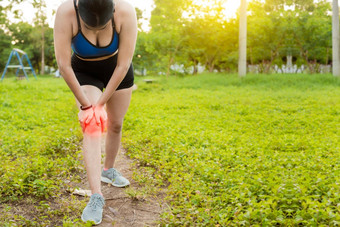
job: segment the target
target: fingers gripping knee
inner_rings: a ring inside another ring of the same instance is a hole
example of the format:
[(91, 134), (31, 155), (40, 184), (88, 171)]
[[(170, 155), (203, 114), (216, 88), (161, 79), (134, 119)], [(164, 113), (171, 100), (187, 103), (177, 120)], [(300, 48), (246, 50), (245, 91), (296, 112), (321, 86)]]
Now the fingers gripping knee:
[(101, 136), (102, 132), (103, 132), (103, 128), (101, 124), (97, 124), (96, 120), (94, 119), (96, 118), (92, 118), (90, 122), (89, 123), (84, 125), (83, 128), (83, 133), (88, 135), (98, 137), (96, 136)]

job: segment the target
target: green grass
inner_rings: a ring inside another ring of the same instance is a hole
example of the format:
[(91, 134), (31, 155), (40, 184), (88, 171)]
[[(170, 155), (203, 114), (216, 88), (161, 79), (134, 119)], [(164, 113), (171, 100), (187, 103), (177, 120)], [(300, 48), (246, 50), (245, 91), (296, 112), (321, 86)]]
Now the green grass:
[(287, 225), (333, 225), (340, 224), (340, 196), (339, 175), (340, 161), (339, 157), (340, 147), (340, 80), (329, 75), (250, 75), (242, 79), (234, 75), (208, 74), (199, 76), (191, 76), (180, 78), (158, 79), (156, 83), (148, 84), (138, 80), (139, 89), (134, 93), (132, 103), (125, 121), (123, 142), (131, 157), (138, 159), (142, 167), (141, 172), (146, 172), (161, 186), (167, 186), (171, 210), (163, 215), (163, 224), (180, 225)]
[[(81, 134), (77, 119), (77, 110), (73, 96), (62, 79), (45, 78), (41, 77), (37, 80), (31, 77), (29, 81), (23, 80), (19, 81), (14, 78), (5, 78), (0, 84), (0, 156), (1, 160), (0, 171), (0, 203), (4, 204), (0, 208), (0, 222), (4, 225), (26, 225), (30, 226), (55, 224), (55, 220), (69, 220), (72, 211), (60, 209), (60, 198), (68, 187), (67, 180), (79, 181), (79, 172), (83, 170), (79, 158)], [(78, 213), (81, 207), (77, 202), (75, 209), (72, 204), (75, 199), (71, 199), (68, 210), (78, 210), (72, 213)], [(45, 210), (47, 203), (52, 206)], [(21, 207), (13, 204), (26, 204)], [(22, 207), (29, 210), (22, 211)]]
[[(171, 209), (162, 214), (162, 224), (184, 226), (242, 225), (265, 226), (279, 225), (286, 226), (332, 226), (340, 224), (340, 158), (340, 80), (329, 75), (249, 75), (241, 80), (235, 75), (206, 74), (198, 76), (175, 77), (165, 78), (156, 76), (156, 83), (146, 84), (141, 77), (136, 79), (139, 89), (134, 92), (132, 102), (124, 123), (123, 142), (128, 154), (139, 161), (140, 167), (136, 171), (136, 179), (145, 185), (167, 187), (167, 199)], [(38, 81), (30, 77), (30, 82), (7, 78), (0, 85), (0, 157), (2, 161), (0, 168), (0, 222), (5, 226), (51, 226), (55, 225), (74, 226), (81, 225), (78, 218), (85, 203), (76, 198), (62, 197), (68, 179), (77, 180), (78, 173), (84, 171), (79, 159), (81, 132), (77, 119), (77, 111), (72, 93), (62, 79), (39, 77)], [(18, 203), (31, 204), (30, 211), (17, 212)], [(130, 196), (138, 198), (147, 192), (129, 191)]]

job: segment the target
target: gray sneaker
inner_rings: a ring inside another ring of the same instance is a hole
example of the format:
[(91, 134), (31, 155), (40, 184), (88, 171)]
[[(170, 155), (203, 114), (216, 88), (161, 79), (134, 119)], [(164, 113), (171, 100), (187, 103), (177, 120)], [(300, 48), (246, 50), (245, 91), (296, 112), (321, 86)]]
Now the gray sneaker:
[(95, 193), (90, 197), (90, 201), (89, 202), (83, 211), (81, 218), (83, 222), (92, 221), (95, 223), (96, 226), (102, 222), (103, 211), (103, 207), (105, 203), (104, 197), (99, 194)]
[(117, 170), (113, 168), (111, 168), (106, 171), (103, 170), (101, 176), (101, 181), (107, 183), (111, 184), (116, 187), (125, 187), (129, 185), (131, 183), (124, 177), (123, 177), (121, 173)]

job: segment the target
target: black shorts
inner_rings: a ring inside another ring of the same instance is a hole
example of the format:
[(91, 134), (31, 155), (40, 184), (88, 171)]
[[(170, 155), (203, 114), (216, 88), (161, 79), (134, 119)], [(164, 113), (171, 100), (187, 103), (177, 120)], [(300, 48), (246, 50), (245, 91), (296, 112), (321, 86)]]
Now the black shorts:
[[(112, 76), (117, 64), (117, 58), (118, 54), (115, 55), (107, 59), (98, 61), (85, 61), (80, 59), (73, 53), (71, 60), (71, 65), (78, 81), (79, 81), (80, 85), (92, 85), (99, 88), (102, 92), (107, 85)], [(116, 90), (118, 90), (132, 87), (134, 83), (134, 76), (132, 63), (126, 75)]]

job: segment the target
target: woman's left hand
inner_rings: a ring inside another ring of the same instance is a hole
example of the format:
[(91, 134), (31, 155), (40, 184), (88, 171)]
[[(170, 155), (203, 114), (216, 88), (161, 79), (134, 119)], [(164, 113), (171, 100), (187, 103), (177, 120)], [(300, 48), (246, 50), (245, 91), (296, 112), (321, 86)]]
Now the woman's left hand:
[(103, 133), (104, 132), (106, 128), (107, 122), (107, 113), (105, 109), (104, 110), (104, 106), (98, 105), (94, 107), (94, 115), (97, 125), (101, 125), (101, 129)]

